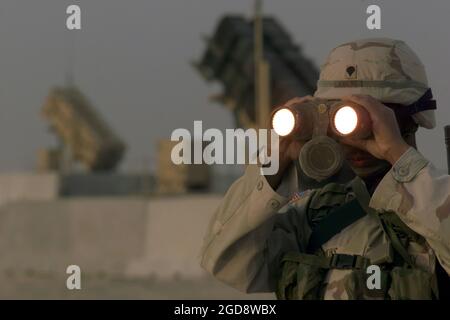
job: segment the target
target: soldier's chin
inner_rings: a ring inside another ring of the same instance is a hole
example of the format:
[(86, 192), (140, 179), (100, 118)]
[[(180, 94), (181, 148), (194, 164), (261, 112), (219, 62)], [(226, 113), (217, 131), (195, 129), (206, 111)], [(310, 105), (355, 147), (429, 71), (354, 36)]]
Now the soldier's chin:
[(350, 160), (349, 164), (354, 173), (361, 178), (366, 178), (377, 175), (383, 172), (385, 172), (389, 170), (390, 166), (389, 162), (380, 160), (375, 163), (372, 163), (365, 166), (363, 165), (354, 165)]

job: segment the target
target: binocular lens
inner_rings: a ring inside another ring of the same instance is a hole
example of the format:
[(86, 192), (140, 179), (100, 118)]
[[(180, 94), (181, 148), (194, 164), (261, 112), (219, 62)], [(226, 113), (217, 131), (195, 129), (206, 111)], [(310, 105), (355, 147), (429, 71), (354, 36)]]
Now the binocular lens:
[(280, 136), (286, 136), (290, 134), (294, 129), (295, 125), (295, 117), (292, 111), (287, 108), (284, 108), (279, 110), (273, 115), (272, 122), (272, 126), (275, 132)]
[(348, 106), (344, 106), (337, 111), (335, 115), (333, 120), (334, 122), (334, 126), (340, 134), (345, 135), (352, 133), (356, 129), (358, 122), (358, 117), (357, 113), (354, 108)]

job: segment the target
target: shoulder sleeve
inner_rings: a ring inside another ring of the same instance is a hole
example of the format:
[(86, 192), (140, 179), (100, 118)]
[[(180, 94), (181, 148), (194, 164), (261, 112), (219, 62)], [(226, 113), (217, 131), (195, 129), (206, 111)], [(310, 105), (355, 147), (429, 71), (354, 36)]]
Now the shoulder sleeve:
[(295, 248), (297, 240), (293, 234), (292, 228), (289, 221), (283, 221), (290, 215), (280, 210), (288, 201), (287, 197), (282, 196), (272, 189), (256, 165), (250, 165), (243, 176), (232, 185), (210, 222), (201, 252), (201, 266), (220, 280), (237, 289), (246, 292), (269, 292), (274, 290), (273, 276), (269, 270), (269, 266), (277, 256), (276, 251)]
[(450, 176), (438, 170), (415, 149), (410, 147), (394, 165), (378, 186), (373, 195), (370, 204), (374, 209), (387, 211), (391, 210), (397, 213), (404, 223), (426, 239), (444, 268), (450, 275)]

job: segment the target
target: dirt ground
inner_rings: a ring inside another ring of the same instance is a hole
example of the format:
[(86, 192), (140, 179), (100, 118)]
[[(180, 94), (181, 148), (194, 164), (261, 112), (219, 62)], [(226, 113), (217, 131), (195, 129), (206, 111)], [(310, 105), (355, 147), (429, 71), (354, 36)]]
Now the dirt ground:
[(274, 294), (245, 294), (227, 286), (210, 277), (206, 277), (199, 279), (183, 279), (161, 280), (149, 278), (145, 279), (131, 279), (101, 275), (82, 275), (81, 282), (82, 290), (67, 290), (66, 285), (66, 278), (60, 275), (56, 276), (51, 274), (25, 273), (17, 274), (10, 272), (0, 275), (0, 299), (184, 299), (190, 300), (201, 299), (274, 299)]

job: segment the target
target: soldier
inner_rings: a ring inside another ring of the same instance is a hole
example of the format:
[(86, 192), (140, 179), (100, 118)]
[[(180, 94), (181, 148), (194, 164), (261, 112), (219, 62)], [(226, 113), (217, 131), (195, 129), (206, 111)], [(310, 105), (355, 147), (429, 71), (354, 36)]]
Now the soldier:
[[(416, 149), (415, 134), (418, 127), (433, 128), (435, 123), (433, 104), (424, 66), (414, 52), (402, 41), (383, 38), (361, 40), (343, 44), (332, 50), (323, 66), (314, 98), (348, 100), (363, 106), (369, 114), (372, 122), (372, 137), (368, 139), (343, 138), (339, 142), (345, 152), (347, 162), (357, 175), (353, 180), (345, 184), (330, 183), (321, 188), (299, 193), (298, 158), (304, 144), (300, 141), (284, 138), (280, 140), (280, 171), (274, 176), (264, 176), (259, 165), (249, 165), (244, 175), (231, 186), (212, 219), (205, 237), (201, 257), (201, 266), (222, 281), (239, 290), (246, 292), (275, 292), (278, 299), (439, 299), (439, 285), (447, 281), (450, 268), (450, 177), (441, 173)], [(368, 268), (371, 264), (379, 267), (379, 280), (370, 285)], [(309, 102), (313, 97), (291, 99), (286, 105)]]

